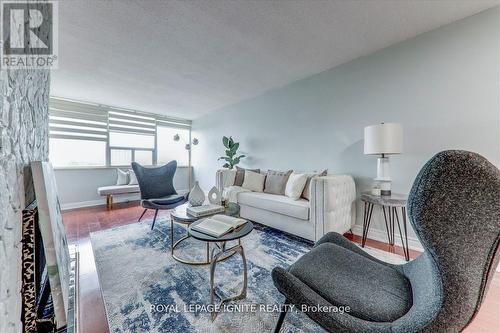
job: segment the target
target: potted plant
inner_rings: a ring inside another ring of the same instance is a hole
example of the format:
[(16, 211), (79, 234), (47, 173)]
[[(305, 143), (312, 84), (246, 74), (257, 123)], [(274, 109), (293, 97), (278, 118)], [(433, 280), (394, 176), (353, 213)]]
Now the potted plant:
[(232, 137), (227, 138), (229, 137), (224, 136), (222, 139), (223, 144), (225, 148), (225, 155), (227, 156), (222, 156), (217, 159), (219, 160), (223, 160), (226, 162), (223, 166), (223, 168), (233, 169), (240, 161), (241, 159), (245, 157), (245, 155), (241, 155), (237, 156), (237, 151), (239, 147), (239, 143), (234, 141)]

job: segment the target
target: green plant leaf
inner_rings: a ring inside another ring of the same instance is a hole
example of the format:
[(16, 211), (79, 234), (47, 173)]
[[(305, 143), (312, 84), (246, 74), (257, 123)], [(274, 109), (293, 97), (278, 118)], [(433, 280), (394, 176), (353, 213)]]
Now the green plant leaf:
[(241, 159), (247, 156), (244, 155), (241, 155), (237, 157), (239, 158), (237, 159)]
[(229, 143), (230, 147), (234, 145), (234, 141), (231, 135), (229, 138)]
[(237, 142), (235, 143), (234, 143), (233, 147), (231, 148), (235, 153), (237, 151), (239, 147), (239, 143)]
[(236, 153), (232, 150), (226, 150), (225, 152), (228, 157), (233, 157), (235, 154)]
[(222, 140), (224, 147), (229, 148), (229, 139), (225, 136), (223, 136)]

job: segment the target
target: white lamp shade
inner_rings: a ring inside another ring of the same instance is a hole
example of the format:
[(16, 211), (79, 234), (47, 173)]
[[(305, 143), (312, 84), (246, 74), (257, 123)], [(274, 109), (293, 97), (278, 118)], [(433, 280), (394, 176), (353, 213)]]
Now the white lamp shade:
[(381, 124), (373, 125), (365, 127), (364, 132), (364, 154), (398, 154), (402, 152), (403, 138), (403, 130), (401, 124), (395, 123), (383, 123)]

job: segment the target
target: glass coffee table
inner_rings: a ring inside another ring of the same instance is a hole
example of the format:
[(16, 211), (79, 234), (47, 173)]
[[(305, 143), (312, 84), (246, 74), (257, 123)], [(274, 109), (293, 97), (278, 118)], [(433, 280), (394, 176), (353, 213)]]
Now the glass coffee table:
[[(247, 236), (252, 231), (254, 227), (252, 222), (248, 221), (243, 225), (231, 232), (218, 237), (211, 236), (192, 229), (193, 227), (202, 222), (202, 218), (200, 220), (191, 224), (188, 228), (188, 234), (195, 239), (209, 243), (213, 243), (216, 245), (212, 250), (210, 258), (210, 309), (212, 322), (214, 321), (218, 313), (215, 306), (215, 295), (220, 299), (219, 308), (226, 302), (244, 299), (246, 297), (247, 287), (247, 266), (246, 259), (243, 247), (241, 243), (241, 238)], [(243, 267), (243, 286), (241, 292), (234, 296), (228, 296), (218, 293), (215, 288), (215, 283), (214, 279), (216, 266), (217, 262), (222, 261), (237, 253), (239, 253), (242, 259)], [(226, 243), (229, 241), (234, 241), (237, 240), (237, 244), (230, 247), (226, 247)]]
[[(210, 264), (210, 242), (206, 242), (206, 260), (202, 261), (197, 261), (189, 260), (178, 257), (175, 253), (175, 249), (183, 242), (191, 237), (188, 232), (183, 237), (176, 241), (174, 239), (174, 223), (182, 224), (188, 227), (193, 223), (201, 219), (206, 218), (211, 216), (211, 215), (200, 217), (196, 217), (188, 214), (186, 210), (190, 203), (185, 203), (175, 208), (171, 213), (171, 224), (170, 228), (171, 248), (171, 254), (173, 258), (177, 261), (185, 264), (196, 265), (205, 265)], [(235, 217), (239, 215), (240, 207), (237, 203), (229, 203), (224, 212), (223, 212), (217, 214), (224, 214), (230, 216), (235, 216)]]

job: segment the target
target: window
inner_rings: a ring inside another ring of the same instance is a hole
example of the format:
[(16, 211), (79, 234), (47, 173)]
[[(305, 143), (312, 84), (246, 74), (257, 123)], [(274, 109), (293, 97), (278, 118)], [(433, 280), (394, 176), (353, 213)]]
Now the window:
[[(178, 161), (178, 165), (188, 165), (189, 153), (184, 146), (189, 142), (191, 121), (174, 119), (145, 113), (86, 103), (77, 102), (54, 98), (50, 98), (49, 111), (49, 126), (50, 130), (49, 157), (54, 166), (59, 167), (103, 166), (129, 166), (134, 161), (144, 165), (164, 164), (174, 159)], [(173, 138), (175, 134), (179, 134), (181, 142), (175, 142)]]
[(50, 160), (54, 167), (102, 166), (106, 165), (106, 142), (85, 140), (65, 139), (51, 138), (49, 144)]
[(154, 149), (154, 135), (149, 135), (126, 133), (114, 132), (110, 132), (110, 147), (122, 147), (139, 148), (143, 148)]
[(123, 149), (111, 149), (111, 155), (110, 157), (111, 165), (115, 166), (119, 166), (130, 165), (133, 160), (132, 159), (132, 152), (131, 150)]
[(56, 100), (51, 100), (49, 111), (49, 133), (50, 137), (49, 146), (49, 157), (54, 166), (60, 167), (73, 166), (101, 166), (106, 165), (106, 146), (108, 138), (107, 125), (107, 116), (106, 112), (92, 105)]
[(153, 152), (151, 151), (135, 150), (135, 153), (134, 160), (140, 164), (145, 165), (152, 165), (153, 163)]
[[(163, 126), (158, 126), (157, 131), (157, 164), (165, 164), (172, 160), (177, 160), (178, 165), (188, 166), (189, 151), (185, 149), (185, 145), (190, 142), (190, 130), (188, 129), (167, 127)], [(172, 139), (177, 133), (180, 137), (180, 141), (176, 142)]]
[(111, 153), (111, 165), (130, 165), (132, 161), (147, 165), (152, 165), (155, 145), (156, 125), (156, 118), (144, 116), (127, 111), (117, 110), (109, 111), (109, 142)]

